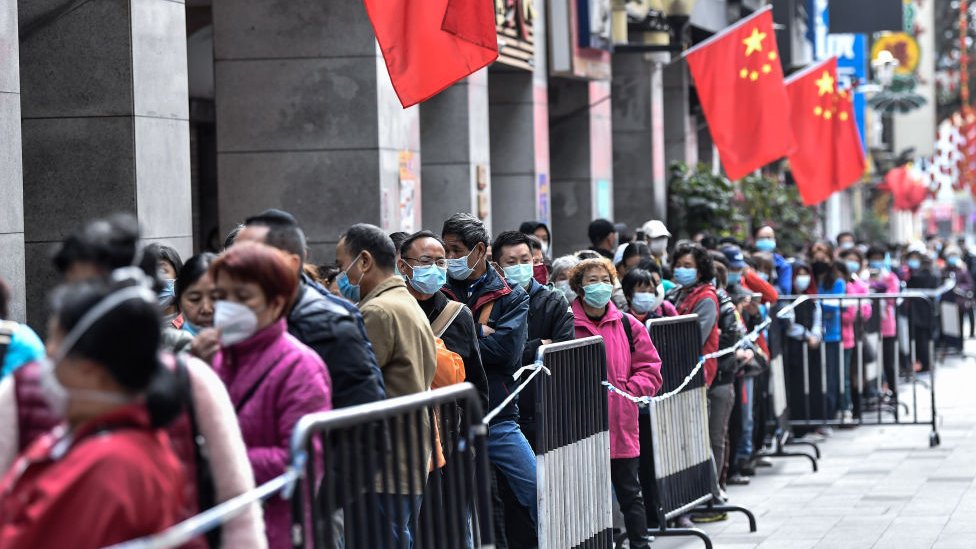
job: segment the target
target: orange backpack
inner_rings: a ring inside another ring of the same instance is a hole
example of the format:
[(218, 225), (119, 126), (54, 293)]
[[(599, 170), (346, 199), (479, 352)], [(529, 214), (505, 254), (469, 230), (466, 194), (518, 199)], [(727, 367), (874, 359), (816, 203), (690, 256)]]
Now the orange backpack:
[(466, 375), (463, 359), (460, 355), (448, 349), (441, 338), (446, 329), (450, 326), (460, 313), (464, 305), (454, 301), (450, 301), (431, 326), (435, 336), (436, 354), (436, 369), (431, 388), (435, 389), (464, 382)]

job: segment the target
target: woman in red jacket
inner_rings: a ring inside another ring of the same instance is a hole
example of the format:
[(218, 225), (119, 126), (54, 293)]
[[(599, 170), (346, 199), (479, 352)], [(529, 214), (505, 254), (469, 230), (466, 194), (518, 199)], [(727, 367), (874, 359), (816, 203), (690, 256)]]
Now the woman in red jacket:
[(182, 468), (162, 428), (182, 410), (184, 396), (172, 372), (161, 365), (157, 357), (161, 319), (155, 293), (135, 281), (110, 287), (96, 282), (63, 287), (56, 296), (48, 346), (50, 360), (44, 365), (42, 386), (46, 401), (66, 423), (29, 445), (0, 483), (0, 548), (56, 548), (93, 549), (158, 532), (174, 524), (181, 516), (184, 481)]
[[(715, 275), (712, 259), (704, 248), (696, 244), (686, 244), (678, 247), (674, 252), (672, 266), (674, 281), (681, 286), (670, 292), (667, 297), (675, 306), (679, 315), (697, 314), (701, 332), (702, 356), (718, 350), (719, 336), (718, 318), (719, 302), (715, 286), (711, 283)], [(706, 385), (711, 386), (717, 372), (717, 361), (713, 358), (705, 362), (704, 371)]]
[[(586, 259), (574, 267), (570, 274), (570, 286), (579, 297), (571, 303), (575, 319), (575, 337), (582, 338), (599, 335), (603, 337), (607, 358), (607, 377), (611, 384), (636, 396), (654, 396), (662, 384), (660, 358), (645, 328), (631, 315), (622, 312), (610, 301), (616, 281), (616, 270), (606, 258)], [(608, 400), (610, 432), (611, 480), (624, 517), (631, 548), (648, 548), (646, 517), (638, 471), (640, 444), (637, 405), (618, 394), (611, 393)], [(624, 321), (630, 324), (629, 334), (624, 327)]]

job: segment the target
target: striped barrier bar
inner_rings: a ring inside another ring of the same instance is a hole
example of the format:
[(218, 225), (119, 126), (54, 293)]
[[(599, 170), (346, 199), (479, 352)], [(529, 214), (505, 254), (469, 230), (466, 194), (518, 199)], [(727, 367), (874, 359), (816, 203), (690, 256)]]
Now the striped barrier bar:
[(540, 549), (589, 548), (609, 548), (613, 544), (609, 438), (608, 394), (602, 383), (607, 380), (604, 340), (598, 336), (544, 346), (540, 350), (542, 362), (551, 375), (538, 376), (535, 382), (536, 416), (536, 441), (538, 492), (538, 540)]

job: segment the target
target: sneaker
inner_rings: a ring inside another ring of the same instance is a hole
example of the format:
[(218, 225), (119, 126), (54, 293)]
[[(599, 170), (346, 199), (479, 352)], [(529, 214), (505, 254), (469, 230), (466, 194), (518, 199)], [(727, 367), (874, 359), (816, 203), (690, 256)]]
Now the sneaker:
[(724, 489), (720, 489), (719, 492), (719, 498), (721, 501), (721, 503), (727, 503), (730, 499), (728, 494), (727, 493)]
[(731, 485), (738, 485), (740, 486), (749, 485), (751, 480), (748, 476), (745, 476), (741, 474), (736, 474), (728, 476), (727, 483)]
[(755, 467), (764, 467), (766, 468), (774, 466), (772, 460), (767, 457), (760, 457), (755, 459), (753, 463)]
[(834, 433), (832, 428), (828, 426), (817, 427), (816, 432), (824, 437), (831, 437)]
[(691, 529), (695, 527), (695, 526), (688, 514), (684, 514), (675, 519), (674, 524), (674, 528), (687, 529)]
[(691, 518), (692, 523), (710, 523), (723, 521), (728, 519), (728, 514), (724, 512), (710, 511), (712, 512), (696, 513)]

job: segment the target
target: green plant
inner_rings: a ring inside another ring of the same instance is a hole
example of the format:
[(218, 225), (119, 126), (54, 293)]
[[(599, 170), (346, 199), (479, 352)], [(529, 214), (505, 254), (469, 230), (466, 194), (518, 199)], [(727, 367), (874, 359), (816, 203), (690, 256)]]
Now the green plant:
[(677, 238), (689, 238), (699, 232), (707, 232), (716, 236), (731, 236), (736, 232), (737, 224), (736, 208), (734, 206), (734, 186), (727, 178), (720, 174), (716, 175), (705, 165), (699, 165), (694, 169), (682, 163), (675, 163), (670, 166), (669, 189), (669, 208), (668, 217), (670, 230)]
[(784, 253), (791, 254), (799, 252), (805, 244), (816, 237), (818, 214), (815, 208), (804, 206), (795, 185), (787, 185), (772, 177), (750, 175), (740, 180), (741, 191), (736, 200), (737, 208), (748, 223), (745, 236), (750, 236), (757, 228), (768, 224), (776, 230), (777, 246)]

